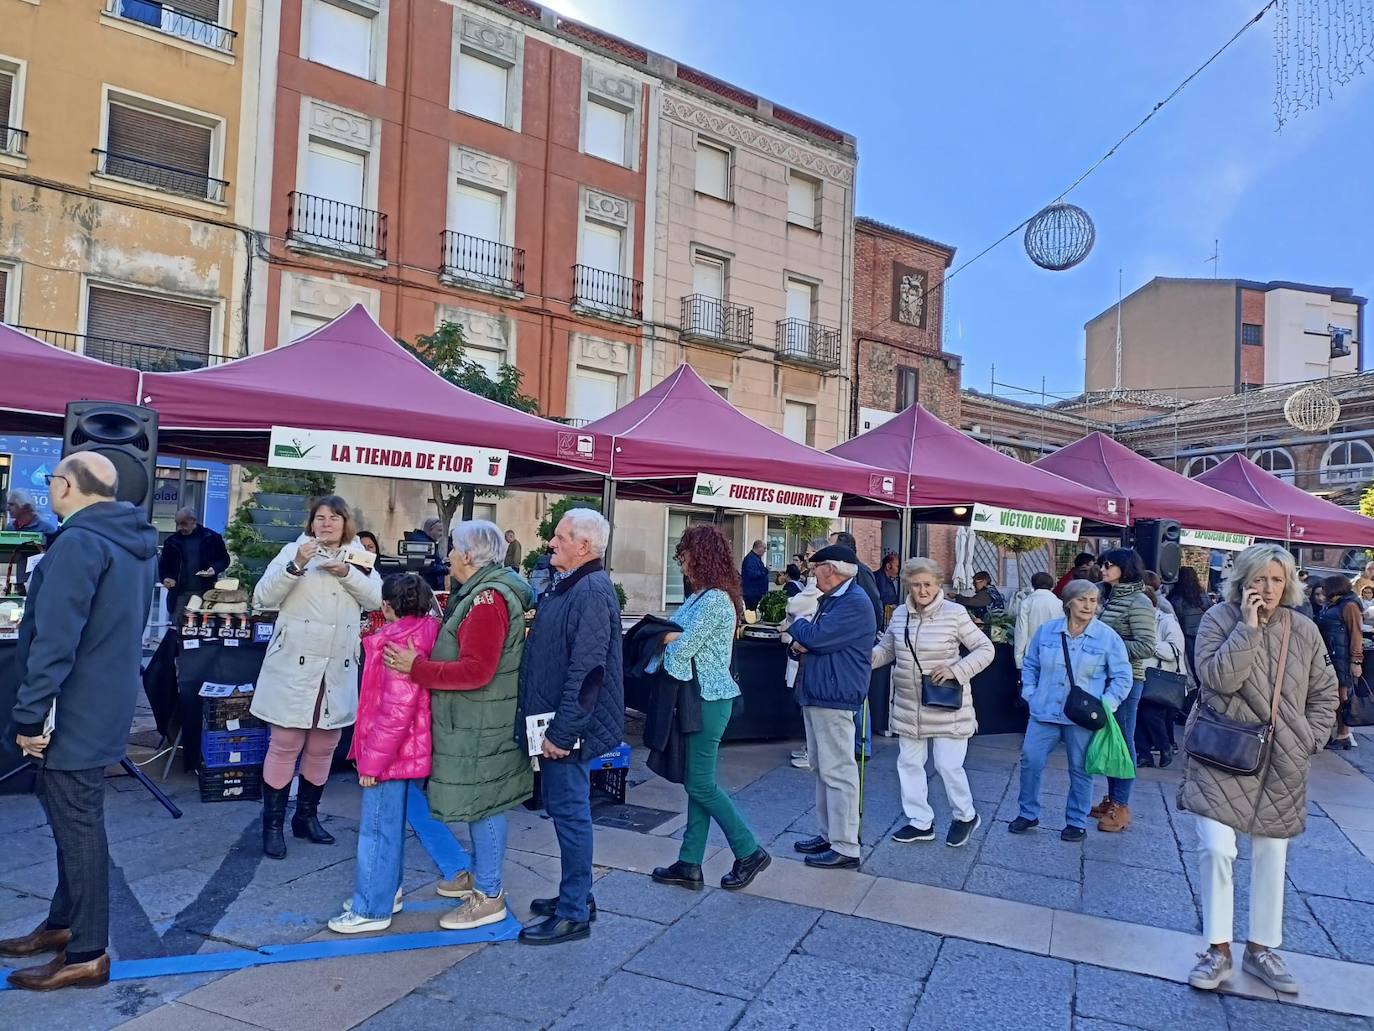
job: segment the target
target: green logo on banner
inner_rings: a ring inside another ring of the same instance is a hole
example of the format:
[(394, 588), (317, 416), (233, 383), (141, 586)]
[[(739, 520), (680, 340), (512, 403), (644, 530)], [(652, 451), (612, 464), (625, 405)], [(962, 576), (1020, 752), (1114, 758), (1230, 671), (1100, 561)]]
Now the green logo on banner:
[(281, 444), (275, 445), (273, 453), (275, 457), (303, 460), (315, 449), (315, 445), (303, 448), (297, 440), (291, 444)]

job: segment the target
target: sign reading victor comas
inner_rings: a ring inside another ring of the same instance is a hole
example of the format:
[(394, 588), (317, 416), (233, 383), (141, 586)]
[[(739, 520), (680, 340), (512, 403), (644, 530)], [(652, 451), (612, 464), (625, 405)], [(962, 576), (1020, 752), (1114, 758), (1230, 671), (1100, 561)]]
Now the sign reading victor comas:
[(974, 504), (971, 525), (975, 531), (993, 532), (1060, 540), (1079, 540), (1081, 527), (1081, 517), (1017, 510), (979, 504)]
[(840, 493), (822, 491), (763, 481), (739, 479), (709, 474), (697, 474), (693, 495), (694, 502), (703, 505), (784, 515), (808, 515), (837, 518), (842, 497)]
[(1180, 529), (1180, 544), (1186, 546), (1202, 547), (1211, 549), (1231, 551), (1240, 551), (1252, 545), (1255, 539), (1253, 536), (1219, 531)]
[(504, 485), (509, 458), (508, 452), (500, 449), (466, 446), (365, 433), (313, 430), (274, 426), (271, 434), (268, 464), (273, 467), (396, 478), (490, 485)]

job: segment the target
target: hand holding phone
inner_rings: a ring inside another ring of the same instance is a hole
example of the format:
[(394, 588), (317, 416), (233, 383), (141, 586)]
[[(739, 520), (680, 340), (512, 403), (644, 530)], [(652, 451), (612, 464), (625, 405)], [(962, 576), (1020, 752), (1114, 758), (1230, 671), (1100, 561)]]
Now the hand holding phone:
[(1262, 604), (1262, 599), (1258, 591), (1252, 588), (1245, 588), (1241, 604), (1242, 615), (1247, 625), (1257, 628), (1259, 624), (1258, 614)]

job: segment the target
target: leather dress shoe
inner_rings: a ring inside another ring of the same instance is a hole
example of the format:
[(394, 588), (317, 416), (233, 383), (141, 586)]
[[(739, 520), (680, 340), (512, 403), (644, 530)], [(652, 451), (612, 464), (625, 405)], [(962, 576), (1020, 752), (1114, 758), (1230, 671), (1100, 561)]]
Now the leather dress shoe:
[(678, 886), (697, 891), (704, 890), (704, 882), (701, 865), (677, 861), (667, 867), (655, 868), (651, 874), (651, 878), (654, 882), (667, 885)]
[(731, 871), (722, 876), (720, 886), (726, 890), (740, 890), (748, 886), (759, 873), (771, 864), (771, 856), (760, 846), (754, 853), (747, 857), (735, 860)]
[[(532, 914), (538, 917), (547, 918), (555, 915), (557, 904), (559, 900), (557, 896), (552, 898), (538, 898), (531, 901), (529, 907)], [(597, 906), (594, 896), (588, 895), (588, 904), (589, 922), (594, 922), (597, 918)]]
[(49, 991), (69, 987), (90, 988), (104, 986), (110, 981), (110, 959), (108, 953), (88, 962), (72, 964), (65, 964), (65, 953), (59, 953), (53, 960), (44, 965), (14, 971), (8, 975), (7, 982), (15, 988), (38, 991)]
[(30, 933), (22, 937), (0, 940), (0, 955), (14, 957), (24, 957), (49, 952), (60, 952), (64, 950), (72, 938), (70, 929), (48, 930), (45, 920)]
[(808, 855), (814, 855), (824, 853), (831, 850), (830, 842), (822, 836), (818, 835), (811, 838), (797, 841), (793, 844), (795, 851)]
[(859, 857), (851, 857), (845, 856), (831, 849), (819, 854), (807, 855), (804, 861), (807, 866), (812, 867), (830, 869), (857, 869), (861, 866)]
[(530, 945), (551, 945), (586, 939), (590, 936), (590, 922), (574, 921), (553, 916), (526, 926), (521, 930), (518, 940), (522, 943)]

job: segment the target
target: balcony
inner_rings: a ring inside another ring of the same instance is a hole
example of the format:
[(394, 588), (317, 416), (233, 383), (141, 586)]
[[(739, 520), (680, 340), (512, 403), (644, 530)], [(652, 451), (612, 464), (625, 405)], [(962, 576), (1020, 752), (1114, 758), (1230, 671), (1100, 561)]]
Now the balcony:
[(172, 345), (122, 340), (28, 326), (16, 325), (14, 328), (62, 349), (114, 364), (151, 372), (185, 371), (219, 363), (221, 358), (206, 351)]
[(796, 318), (790, 318), (776, 322), (776, 352), (778, 360), (820, 369), (834, 369), (840, 366), (840, 334), (839, 330)]
[(445, 231), (442, 235), (442, 256), (441, 276), (465, 281), (499, 290), (522, 293), (524, 288), (525, 251), (521, 249), (453, 231)]
[(303, 245), (355, 257), (380, 260), (386, 258), (387, 216), (383, 213), (333, 200), (294, 191), (289, 194), (287, 239)]
[(219, 203), (224, 203), (228, 182), (211, 177), (206, 173), (165, 165), (142, 158), (117, 154), (96, 149), (91, 152), (97, 156), (96, 173), (121, 179), (182, 196)]
[(122, 20), (140, 24), (171, 36), (191, 42), (225, 53), (232, 53), (236, 32), (202, 17), (158, 0), (109, 0), (108, 13)]
[(642, 319), (642, 283), (634, 279), (585, 265), (573, 265), (574, 286), (572, 300), (574, 306), (593, 313), (613, 318), (638, 321)]
[(0, 154), (16, 157), (26, 157), (27, 140), (28, 132), (4, 124), (0, 124)]
[(753, 340), (753, 307), (733, 304), (705, 294), (695, 294), (682, 297), (681, 308), (680, 335), (683, 341), (698, 342), (732, 351), (741, 351), (751, 347)]

